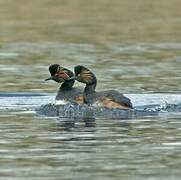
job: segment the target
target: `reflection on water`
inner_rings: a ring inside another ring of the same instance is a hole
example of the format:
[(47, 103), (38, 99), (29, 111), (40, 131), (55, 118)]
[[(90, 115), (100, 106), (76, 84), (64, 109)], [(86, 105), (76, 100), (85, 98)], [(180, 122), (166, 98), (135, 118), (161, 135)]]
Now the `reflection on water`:
[[(85, 1), (81, 0), (73, 1), (56, 0), (52, 1), (48, 0), (15, 1), (11, 0), (6, 1), (0, 0), (0, 24), (1, 28), (0, 35), (0, 92), (7, 92), (24, 92), (39, 93), (38, 97), (34, 97), (34, 103), (30, 103), (32, 99), (26, 95), (23, 99), (16, 95), (4, 97), (2, 93), (0, 100), (0, 176), (18, 179), (22, 177), (42, 177), (50, 179), (78, 179), (147, 179), (180, 179), (181, 157), (180, 159), (181, 137), (180, 112), (158, 117), (146, 117), (142, 119), (124, 120), (98, 119), (94, 121), (78, 119), (74, 122), (73, 120), (42, 117), (36, 114), (31, 109), (46, 101), (51, 102), (52, 98), (45, 97), (45, 92), (55, 93), (58, 88), (58, 83), (45, 83), (44, 79), (49, 76), (47, 68), (51, 63), (58, 63), (71, 69), (78, 64), (83, 64), (93, 70), (98, 77), (98, 89), (116, 89), (125, 93), (173, 93), (180, 93), (181, 85), (180, 67), (181, 57), (181, 13), (180, 8), (181, 2), (177, 0), (137, 1), (98, 0), (100, 1), (90, 0)], [(134, 98), (135, 104), (143, 104), (142, 100)], [(150, 94), (150, 102), (157, 97)]]
[(91, 179), (104, 178), (108, 177), (112, 179), (117, 178), (133, 177), (137, 179), (143, 179), (146, 177), (170, 178), (180, 176), (180, 149), (181, 145), (180, 140), (180, 117), (175, 116), (174, 118), (161, 119), (149, 118), (142, 120), (136, 119), (132, 121), (106, 120), (96, 120), (96, 122), (82, 121), (80, 120), (75, 122), (61, 119), (51, 118), (42, 118), (29, 115), (4, 114), (1, 114), (1, 127), (0, 138), (1, 149), (0, 172), (1, 176), (8, 176), (23, 177), (57, 177), (61, 176), (66, 179), (73, 178), (73, 179), (86, 178)]

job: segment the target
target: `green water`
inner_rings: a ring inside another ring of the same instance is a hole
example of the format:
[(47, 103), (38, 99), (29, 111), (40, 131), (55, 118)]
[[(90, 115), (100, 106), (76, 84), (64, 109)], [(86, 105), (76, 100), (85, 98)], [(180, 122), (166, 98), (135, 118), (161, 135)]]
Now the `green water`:
[[(54, 95), (59, 85), (53, 82), (45, 83), (44, 79), (49, 76), (48, 68), (50, 64), (57, 63), (71, 69), (78, 64), (82, 64), (94, 71), (98, 79), (98, 89), (116, 89), (124, 93), (166, 93), (179, 94), (181, 87), (181, 14), (180, 8), (181, 4), (179, 0), (166, 0), (148, 1), (140, 0), (134, 2), (130, 0), (89, 0), (85, 1), (81, 0), (53, 0), (26, 1), (0, 0), (0, 89), (1, 93), (14, 92), (49, 93)], [(123, 120), (99, 119), (94, 122), (87, 123), (80, 119), (75, 123), (66, 119), (49, 118), (40, 116), (30, 111), (19, 111), (19, 103), (13, 105), (14, 111), (0, 110), (0, 179), (6, 179), (34, 178), (43, 179), (138, 179), (175, 179), (180, 179), (181, 162), (180, 158), (181, 144), (181, 132), (180, 113), (162, 117), (148, 117), (144, 119)], [(0, 99), (1, 107), (5, 101)], [(40, 101), (44, 96), (39, 96)], [(82, 86), (78, 82), (76, 86)]]

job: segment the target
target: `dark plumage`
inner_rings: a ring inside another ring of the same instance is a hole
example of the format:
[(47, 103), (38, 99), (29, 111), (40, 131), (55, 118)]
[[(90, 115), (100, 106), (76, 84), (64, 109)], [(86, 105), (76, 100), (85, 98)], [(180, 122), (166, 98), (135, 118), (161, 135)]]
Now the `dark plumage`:
[(58, 91), (56, 96), (56, 100), (63, 100), (67, 102), (75, 102), (79, 104), (82, 104), (83, 102), (83, 90), (82, 90), (78, 88), (73, 88), (73, 87), (75, 80), (69, 78), (74, 77), (74, 73), (71, 71), (63, 67), (62, 67), (58, 64), (57, 64), (50, 65), (49, 70), (51, 76), (45, 80), (53, 80), (59, 83), (62, 83)]
[(88, 68), (87, 68), (83, 66), (79, 65), (74, 68), (75, 76), (75, 78), (76, 80), (85, 84), (86, 84), (86, 86), (84, 90), (84, 103), (91, 105), (103, 106), (104, 107), (110, 108), (129, 109), (133, 109), (132, 103), (131, 103), (130, 99), (126, 97), (122, 94), (117, 91), (113, 90), (109, 90), (105, 91), (97, 92), (95, 90), (97, 82), (97, 80), (95, 74), (91, 72)]

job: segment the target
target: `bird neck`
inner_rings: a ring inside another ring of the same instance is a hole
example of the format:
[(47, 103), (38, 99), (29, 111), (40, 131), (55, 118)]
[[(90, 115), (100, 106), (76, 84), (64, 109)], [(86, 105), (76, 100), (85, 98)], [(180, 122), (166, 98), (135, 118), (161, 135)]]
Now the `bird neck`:
[(72, 80), (68, 80), (64, 81), (65, 82), (61, 85), (60, 89), (63, 90), (71, 90), (74, 84), (75, 80), (71, 79)]
[(98, 83), (95, 82), (91, 84), (86, 84), (86, 86), (84, 90), (85, 95), (95, 93), (96, 85)]
[(94, 100), (95, 93), (96, 83), (92, 83), (94, 84), (86, 84), (86, 88), (85, 86), (83, 97), (85, 105), (86, 104), (90, 104), (88, 105), (92, 104), (93, 98)]
[(83, 94), (84, 98), (84, 103), (87, 104), (92, 104), (95, 94), (96, 90), (95, 92), (97, 81), (93, 82), (95, 83), (90, 84), (86, 84), (86, 86), (84, 90), (84, 96)]
[(95, 93), (96, 85), (97, 85), (97, 81), (96, 77), (94, 77), (94, 81), (91, 82), (93, 83), (86, 84), (84, 91), (85, 96), (86, 94), (90, 94)]

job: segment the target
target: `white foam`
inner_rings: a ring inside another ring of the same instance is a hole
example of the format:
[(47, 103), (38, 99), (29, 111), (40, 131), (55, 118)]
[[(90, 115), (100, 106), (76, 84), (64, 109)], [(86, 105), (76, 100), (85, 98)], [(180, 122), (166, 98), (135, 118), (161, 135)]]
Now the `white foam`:
[(68, 102), (64, 100), (55, 100), (55, 105), (66, 105)]

